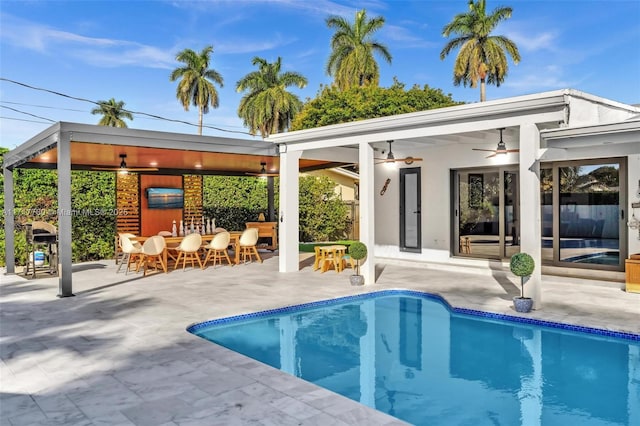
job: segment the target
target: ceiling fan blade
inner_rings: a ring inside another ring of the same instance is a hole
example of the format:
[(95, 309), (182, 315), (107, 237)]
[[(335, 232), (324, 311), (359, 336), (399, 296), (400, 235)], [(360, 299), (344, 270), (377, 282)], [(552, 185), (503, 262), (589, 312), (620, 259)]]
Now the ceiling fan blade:
[(496, 156), (497, 154), (495, 151), (494, 153), (484, 158), (491, 158)]
[(375, 164), (381, 164), (390, 163), (403, 162), (407, 164), (411, 164), (414, 162), (419, 161), (423, 161), (423, 158), (413, 157), (408, 157), (404, 158), (385, 159), (381, 158), (375, 158), (376, 161)]
[(279, 176), (279, 173), (262, 173), (246, 172), (245, 174), (249, 176), (268, 177), (275, 177)]
[(160, 169), (153, 167), (146, 168), (142, 167), (138, 168), (134, 167), (132, 168), (128, 168), (125, 170), (130, 171), (157, 171)]
[(487, 149), (472, 148), (472, 150), (479, 151), (494, 152), (495, 152), (495, 150)]
[(109, 167), (91, 167), (92, 170), (99, 171), (117, 171), (115, 172), (122, 171), (132, 172), (143, 171), (158, 171), (159, 169), (154, 167), (144, 168), (131, 168)]
[(518, 152), (521, 150), (517, 149), (510, 149), (506, 150), (506, 152)]

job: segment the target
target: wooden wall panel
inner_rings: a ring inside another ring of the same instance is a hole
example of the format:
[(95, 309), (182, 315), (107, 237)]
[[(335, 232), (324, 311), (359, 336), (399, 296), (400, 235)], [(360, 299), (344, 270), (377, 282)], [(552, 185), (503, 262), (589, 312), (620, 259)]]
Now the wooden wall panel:
[(141, 235), (148, 236), (155, 235), (162, 231), (171, 231), (174, 219), (178, 225), (183, 216), (183, 209), (149, 209), (147, 200), (145, 194), (146, 189), (152, 187), (182, 188), (182, 176), (150, 175), (140, 175), (141, 225)]
[(183, 175), (183, 187), (185, 192), (184, 209), (184, 225), (189, 226), (193, 220), (194, 225), (201, 225), (203, 214), (203, 176), (199, 175)]
[(116, 220), (116, 233), (131, 233), (136, 235), (140, 235), (140, 218), (139, 175), (135, 174), (122, 174), (116, 173), (116, 206), (118, 214)]

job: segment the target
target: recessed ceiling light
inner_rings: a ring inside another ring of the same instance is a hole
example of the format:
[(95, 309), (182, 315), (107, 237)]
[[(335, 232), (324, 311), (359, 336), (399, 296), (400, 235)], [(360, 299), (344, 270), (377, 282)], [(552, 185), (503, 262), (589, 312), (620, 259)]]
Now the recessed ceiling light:
[(156, 161), (152, 161), (151, 163), (150, 161), (150, 166), (155, 167), (157, 167), (158, 163)]
[(201, 164), (195, 164), (195, 168), (199, 169), (203, 167), (202, 166)]

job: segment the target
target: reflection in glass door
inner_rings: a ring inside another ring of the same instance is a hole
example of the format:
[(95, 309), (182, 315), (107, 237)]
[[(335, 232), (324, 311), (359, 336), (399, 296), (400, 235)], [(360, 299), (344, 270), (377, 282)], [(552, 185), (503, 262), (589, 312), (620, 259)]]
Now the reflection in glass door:
[(560, 191), (559, 196), (560, 239), (559, 258), (560, 262), (570, 262), (587, 264), (616, 265), (620, 264), (620, 187), (619, 164), (591, 164), (587, 165), (573, 165), (559, 168)]
[(500, 169), (456, 171), (457, 192), (456, 215), (457, 220), (455, 238), (460, 243), (454, 251), (457, 255), (487, 258), (503, 258), (519, 251), (519, 213), (518, 180), (517, 172)]
[(519, 210), (518, 172), (512, 171), (504, 171), (504, 213), (503, 217), (504, 223), (504, 234), (505, 232), (503, 258), (509, 258), (514, 254), (520, 252), (520, 244), (519, 225), (520, 221)]
[(541, 169), (542, 259), (545, 264), (596, 269), (623, 270), (626, 253), (625, 213), (621, 206), (625, 206), (625, 160), (609, 159), (607, 160), (585, 160), (546, 164)]

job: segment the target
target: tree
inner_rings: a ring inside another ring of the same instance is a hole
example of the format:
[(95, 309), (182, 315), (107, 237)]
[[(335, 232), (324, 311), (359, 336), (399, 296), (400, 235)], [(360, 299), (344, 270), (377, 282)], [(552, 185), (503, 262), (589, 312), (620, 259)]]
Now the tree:
[(452, 34), (459, 35), (447, 43), (439, 55), (442, 61), (453, 49), (460, 48), (454, 64), (454, 85), (458, 86), (462, 83), (465, 87), (469, 84), (474, 89), (480, 81), (480, 101), (486, 101), (486, 84), (494, 84), (498, 87), (503, 83), (508, 71), (507, 53), (516, 65), (521, 58), (517, 47), (514, 42), (503, 36), (492, 36), (492, 32), (500, 22), (511, 17), (512, 7), (498, 7), (488, 16), (485, 11), (486, 0), (469, 1), (469, 12), (456, 15), (452, 21), (444, 27), (442, 35), (447, 38)]
[(294, 86), (304, 88), (307, 83), (307, 79), (299, 73), (293, 72), (287, 72), (281, 73), (281, 60), (279, 56), (275, 63), (269, 63), (264, 58), (254, 57), (252, 64), (257, 65), (259, 69), (248, 74), (236, 83), (237, 92), (249, 91), (241, 99), (238, 110), (239, 117), (243, 119), (244, 125), (248, 127), (251, 134), (255, 135), (258, 130), (264, 139), (272, 133), (282, 132), (289, 127), (294, 116), (302, 107), (302, 103), (297, 96), (287, 91), (287, 87)]
[(307, 101), (301, 111), (295, 118), (291, 126), (292, 130), (305, 129), (359, 120), (439, 108), (461, 104), (453, 100), (450, 94), (445, 95), (440, 89), (433, 89), (426, 85), (422, 87), (415, 85), (410, 90), (405, 90), (404, 84), (394, 80), (394, 84), (388, 88), (383, 88), (375, 86), (355, 87), (342, 91), (336, 87), (323, 87), (315, 99)]
[(355, 20), (352, 24), (340, 16), (331, 16), (326, 19), (327, 26), (336, 30), (331, 40), (331, 52), (325, 71), (334, 78), (334, 82), (340, 89), (345, 90), (354, 86), (377, 85), (379, 80), (379, 68), (373, 54), (378, 54), (390, 64), (392, 57), (386, 46), (372, 39), (373, 34), (384, 25), (385, 19), (380, 16), (367, 20), (366, 10), (364, 9), (355, 13)]
[(122, 101), (116, 101), (113, 97), (107, 101), (98, 101), (98, 106), (90, 111), (94, 115), (100, 114), (103, 116), (97, 124), (101, 126), (106, 126), (124, 128), (128, 127), (124, 120), (125, 119), (133, 120), (132, 114), (124, 108), (125, 103)]
[(202, 130), (203, 114), (209, 113), (209, 106), (216, 109), (219, 105), (219, 100), (217, 91), (214, 82), (223, 88), (223, 77), (216, 71), (209, 68), (213, 51), (213, 46), (206, 46), (199, 54), (190, 49), (185, 49), (177, 54), (176, 60), (183, 63), (185, 65), (172, 71), (170, 77), (170, 81), (175, 81), (181, 79), (177, 87), (176, 97), (187, 112), (191, 104), (198, 107), (199, 117), (199, 134), (202, 135)]
[(299, 241), (332, 241), (345, 237), (349, 228), (347, 207), (335, 192), (336, 182), (325, 176), (301, 176), (299, 180)]

